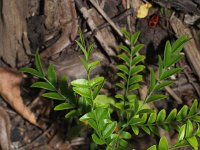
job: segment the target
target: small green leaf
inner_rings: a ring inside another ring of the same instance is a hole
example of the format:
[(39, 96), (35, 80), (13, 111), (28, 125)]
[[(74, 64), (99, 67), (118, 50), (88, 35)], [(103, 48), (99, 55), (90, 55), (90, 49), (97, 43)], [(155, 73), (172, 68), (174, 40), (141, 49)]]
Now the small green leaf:
[(92, 112), (88, 112), (90, 113), (87, 113), (80, 118), (79, 120), (83, 122), (88, 121), (90, 119), (94, 119), (95, 117), (93, 113)]
[(140, 33), (140, 31), (137, 32), (136, 32), (132, 35), (131, 36), (131, 44), (134, 45), (135, 45), (139, 37)]
[(141, 127), (143, 131), (144, 130), (147, 134), (151, 135), (151, 131), (149, 130), (150, 129), (144, 126)]
[(50, 93), (46, 93), (42, 94), (42, 96), (47, 98), (59, 100), (66, 100), (66, 98), (62, 95), (58, 93), (54, 92), (48, 92)]
[(134, 57), (132, 61), (131, 66), (137, 65), (137, 64), (145, 59), (145, 56), (141, 55)]
[(121, 31), (125, 37), (129, 40), (130, 43), (131, 40), (131, 36), (129, 32), (124, 28), (122, 28)]
[[(152, 113), (155, 111), (152, 109), (143, 109), (139, 111), (138, 114), (142, 114), (147, 113), (147, 114)], [(137, 101), (137, 100), (136, 99), (136, 101)]]
[(194, 136), (190, 138), (187, 138), (188, 143), (195, 149), (193, 150), (198, 150), (198, 142), (196, 137)]
[(48, 83), (44, 82), (36, 82), (32, 84), (31, 87), (33, 87), (45, 89), (51, 91), (55, 91), (56, 90), (54, 86)]
[(105, 144), (105, 142), (98, 137), (94, 132), (92, 135), (93, 142), (94, 141), (96, 144), (101, 145)]
[(133, 67), (130, 72), (130, 76), (131, 74), (132, 76), (144, 70), (145, 68), (145, 66), (143, 65), (140, 65)]
[(126, 149), (126, 146), (127, 148), (129, 144), (128, 143), (128, 142), (122, 139), (119, 139), (119, 142), (120, 148), (124, 149), (122, 150)]
[(60, 104), (55, 107), (54, 108), (55, 111), (61, 110), (65, 110), (69, 109), (74, 108), (74, 106), (68, 103), (62, 103)]
[(167, 67), (172, 65), (176, 63), (185, 56), (183, 55), (185, 54), (180, 54), (182, 53), (178, 54), (176, 57), (176, 55), (172, 57), (170, 62), (169, 62), (168, 66), (165, 67)]
[(131, 51), (132, 51), (132, 56), (133, 56), (144, 47), (144, 44), (138, 44), (134, 47), (133, 47)]
[(139, 128), (136, 126), (131, 126), (132, 129), (135, 135), (138, 135), (139, 133)]
[(158, 128), (153, 125), (149, 125), (149, 128), (152, 133), (158, 136), (160, 136)]
[(151, 96), (147, 99), (146, 103), (147, 103), (155, 101), (161, 100), (166, 98), (166, 95), (158, 94), (156, 94)]
[(146, 123), (147, 119), (147, 114), (143, 114), (142, 118), (141, 119), (141, 123), (144, 123), (142, 124)]
[(131, 139), (131, 137), (132, 137), (130, 133), (125, 131), (123, 131), (120, 133), (120, 137), (124, 139)]
[(130, 93), (132, 91), (140, 88), (140, 85), (136, 83), (136, 84), (131, 85), (128, 90)]
[(38, 52), (37, 50), (35, 57), (35, 63), (36, 67), (40, 74), (44, 76), (44, 75), (41, 62), (40, 57)]
[(57, 78), (55, 70), (52, 64), (50, 64), (48, 68), (48, 74), (47, 72), (48, 79), (51, 83), (52, 84), (55, 86), (57, 82)]
[(160, 77), (160, 80), (164, 80), (170, 77), (171, 76), (176, 74), (182, 70), (182, 68), (172, 68), (174, 69), (169, 69), (171, 70), (166, 71), (163, 73), (162, 74)]
[(109, 117), (109, 113), (107, 108), (105, 108), (99, 107), (94, 110), (95, 115), (95, 119), (98, 121), (103, 121), (104, 119), (108, 119)]
[(167, 68), (170, 66), (168, 65), (171, 61), (172, 50), (171, 45), (169, 41), (167, 41), (165, 46), (164, 55), (164, 67)]
[(165, 136), (161, 137), (160, 142), (159, 140), (158, 150), (169, 150), (168, 142), (166, 138), (164, 137)]
[(93, 92), (93, 99), (95, 99), (97, 95), (98, 95), (104, 84), (104, 82), (103, 82), (99, 84), (95, 87), (95, 88)]
[(127, 81), (127, 78), (125, 74), (120, 72), (118, 72), (117, 75), (126, 81)]
[(84, 38), (82, 30), (79, 35), (80, 41), (83, 46), (86, 47), (85, 41)]
[(89, 84), (91, 88), (92, 88), (98, 85), (103, 83), (104, 81), (104, 77), (94, 77), (94, 78), (90, 80)]
[(200, 122), (200, 116), (194, 116), (189, 119), (196, 122)]
[(176, 148), (174, 149), (181, 147), (179, 148), (184, 147), (188, 147), (189, 145), (189, 144), (184, 138), (184, 140), (176, 142), (176, 143), (172, 148), (172, 149)]
[(184, 124), (180, 129), (178, 137), (178, 141), (180, 141), (184, 139), (185, 138), (185, 134), (186, 124)]
[(190, 138), (192, 136), (193, 128), (192, 122), (189, 120), (187, 120), (186, 129), (186, 133), (185, 137), (188, 138)]
[(116, 122), (112, 122), (112, 123), (106, 125), (106, 126), (103, 131), (103, 136), (105, 139), (109, 137), (110, 137), (110, 136), (113, 132), (115, 129), (117, 125), (117, 123)]
[(124, 65), (119, 65), (115, 67), (120, 70), (124, 73), (128, 75), (129, 75), (129, 71), (127, 67)]
[(147, 123), (150, 124), (154, 123), (156, 120), (157, 114), (155, 113), (151, 113), (150, 115)]
[(156, 145), (154, 145), (150, 147), (146, 150), (157, 150), (157, 149)]
[(181, 51), (180, 48), (182, 49), (182, 46), (189, 40), (187, 36), (184, 35), (180, 37), (173, 43), (172, 48), (173, 52), (178, 52), (176, 51), (180, 52)]
[(78, 110), (72, 110), (64, 116), (66, 117), (64, 118), (72, 118), (76, 117), (80, 115), (80, 110), (76, 109)]
[(177, 110), (175, 107), (170, 113), (166, 119), (166, 122), (170, 122), (174, 120), (176, 118)]
[(121, 45), (120, 44), (119, 49), (121, 49), (128, 53), (129, 54), (130, 54), (130, 50), (127, 46), (123, 45)]
[(135, 83), (137, 83), (141, 81), (142, 81), (143, 76), (141, 75), (136, 75), (132, 77), (131, 77), (129, 81), (129, 85), (131, 85)]
[(89, 86), (89, 84), (88, 80), (84, 79), (76, 79), (77, 80), (73, 80), (71, 83), (73, 86), (78, 87), (84, 87), (82, 88), (87, 87), (88, 89)]
[(188, 106), (186, 105), (184, 105), (178, 113), (176, 119), (176, 120), (180, 120), (179, 121), (184, 119), (187, 115), (188, 111)]
[(115, 102), (113, 98), (111, 97), (109, 97), (105, 95), (97, 95), (97, 96), (94, 101), (94, 103), (95, 103), (97, 107), (102, 106), (103, 107), (104, 106), (108, 106), (110, 104), (114, 104)]
[(89, 45), (88, 50), (88, 57), (90, 58), (92, 50), (93, 50), (94, 46), (94, 44), (90, 44), (92, 45)]
[(130, 59), (126, 56), (128, 55), (122, 54), (121, 54), (117, 56), (125, 62), (125, 63), (129, 64), (130, 63)]
[(194, 115), (197, 111), (198, 107), (198, 103), (197, 99), (195, 99), (191, 107), (189, 112), (189, 116)]
[(166, 115), (166, 111), (167, 110), (163, 109), (158, 113), (156, 122), (163, 122), (165, 119)]
[(173, 82), (174, 81), (163, 81), (162, 83), (158, 84), (155, 88), (156, 91), (158, 91), (162, 89), (167, 86), (171, 85)]
[(98, 61), (94, 61), (89, 64), (88, 65), (88, 70), (91, 71), (98, 65), (100, 64), (100, 61), (96, 60)]
[(116, 83), (116, 86), (121, 87), (119, 88), (125, 89), (125, 85), (121, 83)]
[(91, 95), (89, 94), (91, 94), (89, 89), (88, 88), (78, 87), (73, 87), (73, 90), (78, 94), (86, 98), (90, 98)]
[(23, 72), (28, 73), (32, 75), (37, 77), (42, 78), (45, 76), (36, 70), (32, 68), (24, 67), (25, 68), (21, 68), (20, 71)]
[(96, 131), (99, 131), (98, 126), (95, 120), (94, 119), (90, 119), (87, 121), (90, 126)]
[(124, 106), (123, 108), (124, 105), (121, 103), (114, 103), (113, 106), (118, 109), (120, 110), (124, 110)]
[(88, 53), (87, 52), (85, 48), (85, 46), (83, 46), (83, 44), (78, 41), (76, 41), (77, 44), (84, 54), (84, 55), (86, 59), (87, 62), (89, 59)]
[(120, 98), (118, 99), (124, 100), (124, 96), (120, 94), (115, 95), (115, 98)]
[(199, 137), (200, 137), (200, 126), (197, 122), (197, 128), (196, 126), (197, 129), (195, 133), (193, 134), (195, 135)]
[(143, 123), (143, 120), (140, 118), (133, 118), (135, 117), (131, 118), (130, 122), (129, 120), (130, 125), (133, 125), (131, 126), (136, 125)]

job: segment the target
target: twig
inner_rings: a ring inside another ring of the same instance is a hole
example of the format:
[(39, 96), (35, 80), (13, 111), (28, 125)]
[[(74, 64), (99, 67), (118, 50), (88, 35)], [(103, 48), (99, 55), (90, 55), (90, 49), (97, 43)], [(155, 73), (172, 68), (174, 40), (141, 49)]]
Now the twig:
[(114, 53), (113, 49), (110, 48), (104, 39), (102, 35), (98, 30), (96, 25), (93, 19), (91, 14), (92, 10), (92, 8), (89, 12), (86, 7), (85, 8), (80, 0), (75, 0), (75, 2), (80, 11), (83, 15), (84, 18), (86, 19), (89, 26), (92, 31), (92, 32), (96, 32), (95, 36), (96, 38), (99, 42), (105, 51), (109, 56), (113, 56), (115, 55), (115, 51)]
[(193, 82), (189, 74), (186, 70), (185, 68), (183, 71), (187, 78), (189, 83), (191, 84), (196, 91), (199, 97), (200, 97), (200, 91), (196, 84)]
[[(94, 0), (90, 0), (90, 1), (92, 4), (104, 18), (111, 26), (118, 34), (123, 40), (123, 34), (122, 33), (115, 24), (107, 15), (100, 7)], [(125, 43), (129, 45), (131, 44), (127, 41), (129, 40), (125, 40)]]
[[(132, 8), (125, 10), (123, 13), (113, 18), (111, 18), (113, 22), (117, 22), (134, 13), (134, 9)], [(104, 29), (104, 28), (109, 26), (110, 24), (107, 22), (106, 22), (102, 24), (98, 26), (97, 25), (97, 30), (100, 30)], [(91, 35), (94, 36), (96, 35), (91, 31), (87, 31), (89, 32), (85, 32), (83, 36), (84, 36), (84, 39)], [(80, 40), (80, 37), (78, 37), (74, 40), (76, 41), (74, 41), (67, 46), (66, 48), (67, 48), (73, 45), (74, 44), (76, 43), (74, 42)]]
[(169, 87), (165, 87), (165, 90), (176, 100), (177, 104), (182, 104), (183, 102), (182, 101), (173, 90)]
[(22, 145), (19, 147), (17, 148), (21, 149), (23, 148), (27, 148), (32, 145), (33, 145), (33, 143), (37, 141), (43, 137), (43, 136), (48, 135), (48, 134), (54, 127), (54, 125), (52, 125), (42, 133), (38, 135), (38, 136), (33, 139), (28, 143), (26, 145)]

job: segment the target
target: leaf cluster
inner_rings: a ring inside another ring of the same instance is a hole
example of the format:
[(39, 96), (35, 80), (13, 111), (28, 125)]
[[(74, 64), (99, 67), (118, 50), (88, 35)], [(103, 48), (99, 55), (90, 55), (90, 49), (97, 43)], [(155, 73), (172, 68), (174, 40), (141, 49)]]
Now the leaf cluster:
[(159, 91), (163, 89), (163, 88), (172, 84), (174, 82), (169, 80), (170, 77), (178, 73), (183, 69), (179, 67), (174, 67), (174, 64), (178, 62), (182, 57), (183, 59), (183, 55), (181, 52), (183, 49), (184, 44), (188, 41), (188, 38), (186, 36), (182, 36), (174, 42), (172, 46), (168, 40), (166, 43), (166, 44), (164, 52), (164, 61), (159, 55), (159, 62), (158, 77), (156, 77), (155, 72), (151, 67), (150, 72), (150, 84), (147, 97), (146, 96), (145, 103), (153, 102), (154, 101), (161, 100), (166, 98), (166, 96), (162, 94), (157, 94), (157, 91)]
[(38, 52), (36, 52), (35, 59), (35, 65), (36, 69), (30, 68), (29, 67), (21, 68), (21, 71), (27, 73), (28, 73), (39, 78), (39, 81), (36, 82), (31, 85), (31, 87), (44, 89), (46, 90), (45, 93), (42, 94), (43, 97), (60, 101), (60, 103), (56, 106), (54, 108), (55, 111), (62, 110), (70, 110), (66, 115), (65, 117), (68, 118), (72, 117), (79, 114), (79, 110), (74, 109), (77, 107), (77, 102), (74, 94), (72, 90), (68, 85), (67, 78), (64, 76), (62, 76), (61, 81), (58, 81), (55, 69), (54, 69), (53, 65), (50, 64), (46, 73), (44, 71)]
[(84, 54), (84, 58), (80, 58), (83, 65), (87, 73), (87, 79), (78, 79), (71, 82), (73, 89), (77, 94), (81, 96), (82, 100), (86, 103), (93, 109), (95, 108), (94, 101), (95, 99), (98, 95), (104, 83), (104, 77), (95, 77), (91, 79), (91, 72), (96, 66), (100, 64), (101, 63), (97, 60), (90, 62), (90, 58), (93, 47), (93, 45), (90, 45), (87, 49), (83, 36), (81, 32), (80, 37), (80, 42), (78, 41), (76, 41), (80, 48)]
[[(188, 40), (187, 36), (182, 36), (179, 38), (172, 44), (168, 41), (166, 43), (163, 59), (159, 55), (158, 70), (158, 74), (154, 69), (150, 68), (150, 82), (147, 95), (144, 100), (140, 101), (135, 91), (140, 87), (139, 82), (143, 80), (141, 73), (145, 68), (143, 64), (145, 57), (138, 52), (143, 48), (144, 44), (138, 44), (138, 38), (141, 32), (138, 32), (131, 34), (125, 30), (121, 30), (130, 44), (129, 46), (121, 44), (120, 48), (123, 52), (117, 57), (123, 62), (115, 67), (118, 69), (117, 75), (121, 80), (116, 84), (121, 90), (115, 97), (115, 101), (103, 95), (99, 95), (104, 83), (104, 77), (99, 76), (91, 77), (91, 72), (96, 66), (100, 64), (99, 60), (90, 61), (93, 45), (87, 46), (81, 32), (80, 37), (80, 41), (76, 41), (78, 45), (84, 54), (84, 58), (80, 58), (87, 74), (87, 78), (77, 79), (71, 82), (71, 86), (68, 86), (66, 77), (62, 77), (61, 81), (58, 81), (54, 67), (49, 65), (47, 73), (44, 72), (42, 66), (38, 53), (36, 53), (35, 60), (35, 65), (36, 69), (30, 68), (22, 68), (21, 71), (31, 74), (39, 78), (39, 82), (33, 83), (32, 87), (35, 87), (47, 90), (42, 96), (52, 99), (59, 100), (61, 103), (54, 108), (54, 110), (66, 110), (70, 111), (66, 115), (67, 118), (83, 115), (81, 116), (80, 121), (88, 125), (93, 129), (92, 138), (95, 143), (99, 145), (106, 145), (107, 150), (113, 149), (118, 150), (125, 149), (129, 145), (128, 140), (132, 138), (131, 132), (137, 135), (142, 131), (150, 135), (155, 135), (159, 136), (159, 128), (162, 128), (168, 132), (175, 129), (178, 133), (178, 139), (175, 145), (170, 146), (166, 138), (162, 136), (157, 146), (156, 144), (152, 146), (147, 150), (164, 150), (175, 149), (187, 146), (191, 146), (196, 150), (198, 149), (197, 137), (200, 137), (200, 119), (198, 102), (196, 99), (190, 108), (185, 105), (178, 111), (176, 108), (172, 109), (169, 114), (167, 114), (165, 108), (157, 112), (155, 110), (148, 108), (148, 103), (164, 99), (167, 97), (159, 91), (173, 83), (170, 79), (170, 77), (180, 72), (183, 68), (175, 67), (175, 64), (184, 56), (181, 52), (184, 45)], [(113, 121), (111, 115), (111, 108), (118, 116), (118, 121)], [(101, 104), (106, 101), (106, 105)]]

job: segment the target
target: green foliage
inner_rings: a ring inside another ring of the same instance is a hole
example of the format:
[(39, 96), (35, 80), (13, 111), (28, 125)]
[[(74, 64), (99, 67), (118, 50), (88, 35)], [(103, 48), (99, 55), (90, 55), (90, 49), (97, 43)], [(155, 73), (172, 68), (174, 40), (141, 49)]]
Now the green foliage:
[[(61, 80), (57, 80), (56, 72), (53, 65), (49, 65), (47, 72), (43, 72), (42, 64), (38, 52), (36, 53), (35, 60), (35, 69), (31, 68), (22, 68), (21, 71), (28, 73), (39, 78), (38, 82), (32, 84), (32, 87), (44, 89), (47, 91), (42, 96), (52, 99), (59, 100), (60, 104), (54, 107), (54, 110), (67, 110), (66, 118), (79, 117), (79, 120), (92, 128), (93, 132), (91, 137), (94, 142), (99, 145), (105, 145), (107, 150), (122, 150), (127, 148), (131, 144), (127, 141), (132, 138), (132, 134), (138, 135), (142, 132), (152, 135), (160, 136), (159, 128), (163, 128), (167, 133), (174, 129), (178, 134), (177, 142), (173, 145), (169, 145), (167, 140), (165, 137), (161, 137), (157, 145), (152, 146), (147, 150), (164, 150), (177, 149), (183, 147), (190, 146), (196, 150), (198, 149), (198, 142), (197, 137), (200, 137), (200, 114), (198, 110), (198, 101), (195, 100), (190, 108), (185, 105), (178, 111), (175, 107), (168, 114), (165, 109), (158, 111), (149, 108), (148, 103), (160, 100), (164, 100), (167, 96), (159, 92), (164, 88), (174, 83), (170, 79), (170, 77), (180, 72), (182, 68), (175, 67), (175, 63), (179, 61), (183, 56), (181, 52), (184, 45), (188, 40), (187, 36), (182, 36), (179, 38), (172, 44), (168, 41), (166, 42), (163, 59), (159, 55), (158, 70), (158, 74), (152, 67), (150, 70), (150, 80), (147, 97), (143, 100), (139, 100), (136, 90), (140, 89), (140, 83), (143, 79), (141, 72), (146, 68), (143, 64), (145, 57), (139, 54), (144, 45), (137, 42), (140, 32), (138, 32), (131, 34), (125, 30), (121, 30), (130, 44), (129, 46), (121, 44), (119, 47), (123, 52), (117, 56), (122, 63), (116, 66), (118, 70), (117, 75), (120, 79), (116, 86), (120, 88), (119, 93), (116, 93), (115, 98), (109, 97), (99, 94), (104, 84), (104, 77), (99, 76), (91, 77), (91, 72), (96, 66), (100, 64), (99, 60), (90, 61), (93, 45), (86, 46), (82, 33), (80, 35), (80, 41), (76, 41), (83, 53), (85, 57), (80, 59), (87, 73), (87, 78), (77, 79), (71, 82), (70, 86), (66, 86), (68, 85), (66, 77), (62, 77)], [(111, 114), (113, 113), (117, 114), (117, 121), (113, 121)]]
[(66, 78), (67, 77), (62, 77), (61, 81), (59, 82), (57, 79), (56, 71), (55, 70), (53, 66), (54, 65), (49, 65), (47, 72), (46, 74), (43, 70), (42, 64), (38, 53), (39, 52), (36, 52), (35, 59), (35, 63), (36, 69), (30, 68), (22, 68), (21, 71), (27, 73), (28, 73), (39, 78), (40, 79), (39, 81), (32, 84), (31, 87), (45, 89), (46, 91), (42, 96), (47, 98), (61, 101), (63, 103), (61, 103), (56, 106), (55, 106), (54, 110), (65, 110), (70, 111), (67, 113), (71, 114), (71, 111), (74, 112), (74, 110), (77, 106), (78, 105), (76, 102), (75, 96), (71, 89), (67, 86), (68, 84)]
[(80, 118), (80, 121), (85, 122), (87, 122), (95, 131), (92, 135), (92, 140), (93, 138), (94, 142), (100, 145), (107, 144), (109, 144), (111, 140), (111, 137), (115, 135), (113, 133), (117, 125), (117, 123), (115, 120), (114, 122), (110, 120), (110, 115), (108, 109), (109, 108), (104, 108), (100, 107), (86, 114)]

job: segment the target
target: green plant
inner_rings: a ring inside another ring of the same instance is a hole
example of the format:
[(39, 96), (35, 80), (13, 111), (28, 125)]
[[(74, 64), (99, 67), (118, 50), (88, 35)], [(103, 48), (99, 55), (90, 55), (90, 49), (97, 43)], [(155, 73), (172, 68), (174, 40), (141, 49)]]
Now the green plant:
[[(81, 121), (87, 124), (93, 129), (93, 133), (91, 136), (94, 142), (99, 145), (106, 145), (106, 149), (113, 149), (118, 150), (127, 148), (129, 144), (128, 140), (132, 138), (132, 134), (138, 135), (142, 130), (148, 134), (154, 134), (160, 137), (158, 128), (163, 128), (168, 132), (175, 129), (178, 133), (178, 139), (175, 145), (169, 146), (165, 137), (161, 137), (159, 143), (150, 147), (149, 150), (164, 150), (175, 149), (187, 146), (191, 146), (196, 150), (198, 149), (197, 137), (200, 137), (200, 117), (198, 109), (198, 101), (195, 99), (190, 109), (185, 105), (178, 111), (175, 107), (168, 115), (165, 109), (158, 111), (153, 110), (147, 106), (149, 103), (164, 99), (167, 97), (159, 91), (173, 83), (169, 78), (182, 70), (182, 68), (175, 67), (174, 64), (180, 60), (183, 56), (181, 52), (183, 48), (183, 46), (188, 40), (187, 36), (182, 36), (171, 45), (169, 41), (166, 42), (163, 60), (159, 55), (158, 74), (155, 73), (154, 69), (150, 68), (150, 82), (147, 97), (143, 100), (140, 101), (135, 91), (140, 88), (139, 82), (142, 81), (142, 76), (140, 73), (146, 68), (141, 62), (146, 58), (138, 53), (143, 48), (143, 44), (137, 44), (137, 40), (141, 32), (137, 32), (132, 35), (125, 30), (122, 31), (129, 42), (131, 46), (120, 45), (120, 49), (124, 52), (117, 56), (124, 62), (116, 67), (118, 71), (117, 75), (122, 79), (116, 85), (121, 89), (119, 93), (116, 94), (115, 101), (109, 99), (104, 96), (99, 95), (101, 89), (104, 83), (104, 78), (100, 76), (91, 77), (91, 71), (101, 62), (97, 61), (90, 61), (90, 56), (94, 45), (87, 47), (82, 35), (80, 33), (80, 41), (76, 42), (84, 54), (85, 58), (80, 58), (83, 65), (87, 73), (87, 79), (77, 79), (71, 82), (71, 86), (67, 86), (67, 81), (65, 77), (62, 78), (60, 83), (57, 79), (56, 73), (52, 65), (50, 65), (46, 74), (43, 71), (38, 52), (36, 55), (35, 60), (36, 69), (30, 68), (22, 68), (21, 71), (29, 73), (42, 79), (31, 86), (48, 90), (42, 96), (52, 99), (60, 100), (61, 104), (55, 106), (54, 110), (67, 110), (66, 118), (75, 117), (80, 117), (80, 121)], [(111, 113), (115, 111), (118, 115), (115, 119), (111, 118)], [(98, 100), (103, 98), (102, 103), (106, 102), (106, 105), (101, 105)]]

